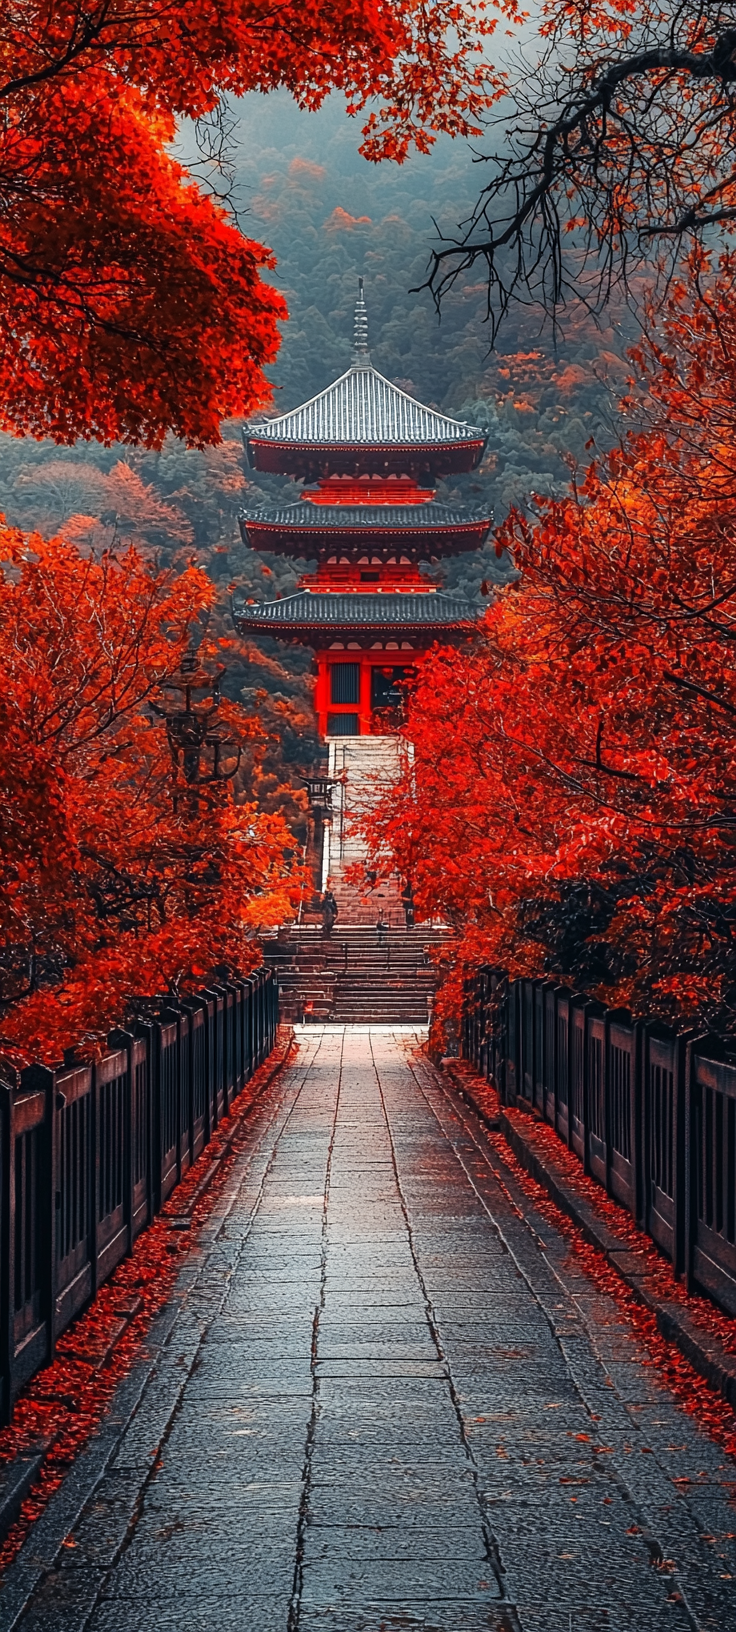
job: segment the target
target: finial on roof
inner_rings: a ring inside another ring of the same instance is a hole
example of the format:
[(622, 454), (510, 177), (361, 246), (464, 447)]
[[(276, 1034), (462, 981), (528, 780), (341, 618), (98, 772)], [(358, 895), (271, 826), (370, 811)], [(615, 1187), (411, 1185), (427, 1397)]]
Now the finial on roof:
[(368, 333), (367, 312), (364, 299), (364, 278), (358, 277), (358, 296), (355, 307), (354, 326), (353, 366), (364, 366), (370, 362), (370, 355), (368, 347)]

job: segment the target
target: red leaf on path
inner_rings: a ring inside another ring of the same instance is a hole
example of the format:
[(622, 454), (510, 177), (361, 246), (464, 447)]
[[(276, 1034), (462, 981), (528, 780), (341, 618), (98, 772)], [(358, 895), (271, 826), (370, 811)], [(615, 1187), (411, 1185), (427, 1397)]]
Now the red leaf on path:
[[(167, 1299), (179, 1270), (179, 1262), (197, 1243), (197, 1230), (171, 1234), (166, 1212), (158, 1216), (138, 1238), (129, 1257), (123, 1260), (100, 1290), (89, 1310), (76, 1320), (61, 1340), (94, 1354), (104, 1349), (120, 1328), (120, 1307), (141, 1301), (141, 1309), (133, 1316), (102, 1369), (58, 1359), (34, 1378), (15, 1405), (11, 1423), (0, 1431), (0, 1463), (8, 1461), (42, 1439), (54, 1436), (35, 1485), (22, 1505), (20, 1516), (0, 1547), (0, 1577), (8, 1569), (33, 1525), (102, 1418), (120, 1381), (143, 1351), (150, 1321)], [(177, 1212), (185, 1208), (201, 1177), (222, 1148), (234, 1122), (238, 1125), (231, 1147), (193, 1214), (193, 1226), (204, 1220), (228, 1179), (233, 1163), (250, 1138), (249, 1109), (273, 1067), (273, 1060), (264, 1062), (234, 1103), (233, 1111), (221, 1122), (210, 1142), (176, 1188), (167, 1206)], [(69, 1537), (65, 1546), (76, 1545)]]

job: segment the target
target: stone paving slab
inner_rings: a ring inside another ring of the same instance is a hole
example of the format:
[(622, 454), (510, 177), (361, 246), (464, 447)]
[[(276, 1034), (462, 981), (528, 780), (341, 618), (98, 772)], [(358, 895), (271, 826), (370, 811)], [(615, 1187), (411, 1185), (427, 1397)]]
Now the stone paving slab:
[(109, 1418), (30, 1536), (0, 1595), (1, 1632), (296, 1632), (729, 1632), (736, 1626), (736, 1468), (663, 1391), (619, 1308), (570, 1263), (566, 1242), (532, 1208), (464, 1102), (416, 1051), (416, 1035), (389, 1028), (298, 1027), (300, 1050), (252, 1121), (252, 1147), (237, 1157), (227, 1188), (194, 1241), (174, 1294), (151, 1336), (148, 1359), (120, 1389)]

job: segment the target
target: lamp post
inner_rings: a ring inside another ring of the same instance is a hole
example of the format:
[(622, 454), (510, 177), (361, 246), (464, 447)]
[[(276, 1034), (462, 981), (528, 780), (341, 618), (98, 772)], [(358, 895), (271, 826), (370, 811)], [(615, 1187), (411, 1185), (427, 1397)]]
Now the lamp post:
[(304, 778), (303, 784), (307, 791), (311, 811), (316, 815), (320, 814), (324, 818), (329, 819), (332, 815), (332, 789), (335, 783), (333, 778)]
[[(226, 667), (217, 664), (212, 670), (198, 664), (196, 652), (190, 648), (183, 657), (179, 669), (162, 684), (161, 690), (167, 700), (160, 702), (151, 701), (152, 711), (164, 721), (173, 764), (176, 771), (182, 773), (195, 809), (197, 805), (196, 788), (230, 780), (236, 775), (241, 761), (241, 749), (228, 734), (226, 727), (216, 724), (221, 701), (221, 681)], [(166, 697), (167, 693), (179, 693), (179, 697)]]
[(322, 886), (322, 870), (325, 827), (331, 825), (333, 819), (332, 792), (336, 780), (325, 777), (303, 778), (303, 785), (306, 789), (309, 802), (309, 830), (305, 854), (311, 852), (311, 868), (314, 887), (319, 891)]

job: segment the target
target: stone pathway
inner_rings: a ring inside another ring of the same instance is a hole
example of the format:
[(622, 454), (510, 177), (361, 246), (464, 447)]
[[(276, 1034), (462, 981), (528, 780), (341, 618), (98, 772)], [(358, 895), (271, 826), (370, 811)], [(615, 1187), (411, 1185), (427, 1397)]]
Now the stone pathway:
[(253, 1122), (253, 1140), (193, 1250), (170, 1306), (151, 1335), (148, 1355), (122, 1389), (109, 1421), (35, 1528), (0, 1594), (0, 1626), (32, 1632), (349, 1632), (676, 1632), (736, 1627), (735, 1468), (660, 1389), (619, 1309), (568, 1258), (565, 1242), (532, 1210), (470, 1113), (414, 1051), (414, 1038), (379, 1027), (302, 1031), (299, 1054)]

